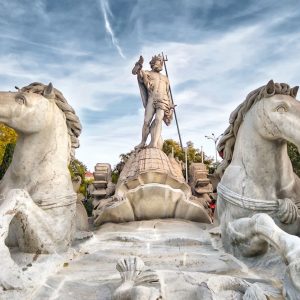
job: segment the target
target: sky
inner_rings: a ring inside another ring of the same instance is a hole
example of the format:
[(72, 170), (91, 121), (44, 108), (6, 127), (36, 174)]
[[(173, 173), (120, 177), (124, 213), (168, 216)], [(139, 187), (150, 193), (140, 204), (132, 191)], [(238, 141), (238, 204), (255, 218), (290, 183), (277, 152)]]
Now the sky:
[[(153, 55), (163, 52), (168, 56), (167, 67), (183, 143), (191, 140), (197, 148), (203, 147), (205, 153), (212, 158), (215, 154), (214, 142), (204, 137), (213, 133), (218, 137), (227, 127), (230, 114), (249, 92), (272, 79), (276, 82), (286, 82), (292, 86), (300, 84), (300, 58), (300, 3), (296, 0), (275, 1), (265, 0), (253, 1), (239, 0), (49, 0), (0, 0), (0, 90), (5, 91), (24, 86), (33, 82), (52, 83), (65, 97), (74, 108), (84, 128), (80, 137), (80, 148), (76, 150), (76, 157), (92, 170), (97, 162), (107, 162), (114, 166), (119, 160), (119, 155), (130, 151), (140, 142), (144, 111), (136, 78), (130, 72), (141, 54), (145, 58), (144, 69), (150, 68), (148, 63)], [(170, 127), (163, 126), (163, 139), (171, 138), (178, 141), (176, 125), (174, 121)]]

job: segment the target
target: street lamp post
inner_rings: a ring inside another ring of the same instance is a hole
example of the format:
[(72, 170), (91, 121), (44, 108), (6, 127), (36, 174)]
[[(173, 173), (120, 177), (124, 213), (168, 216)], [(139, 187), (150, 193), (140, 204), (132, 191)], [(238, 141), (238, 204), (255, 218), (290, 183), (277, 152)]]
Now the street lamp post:
[(220, 138), (223, 134), (222, 134), (217, 137), (216, 137), (214, 133), (213, 132), (211, 136), (204, 136), (208, 139), (210, 139), (214, 141), (215, 145), (215, 155), (216, 165), (217, 163), (217, 143)]

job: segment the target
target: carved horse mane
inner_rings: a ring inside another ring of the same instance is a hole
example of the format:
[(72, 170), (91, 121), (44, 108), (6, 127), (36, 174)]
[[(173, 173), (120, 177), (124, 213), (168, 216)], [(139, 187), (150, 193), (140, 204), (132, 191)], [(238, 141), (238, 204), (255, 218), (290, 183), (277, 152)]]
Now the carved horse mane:
[[(47, 96), (55, 100), (57, 106), (64, 114), (66, 118), (66, 122), (68, 130), (68, 134), (70, 135), (71, 141), (71, 148), (70, 155), (72, 159), (74, 157), (75, 149), (79, 147), (79, 140), (78, 138), (81, 132), (82, 128), (80, 121), (74, 110), (68, 103), (61, 92), (53, 87), (52, 94)], [(28, 85), (28, 86), (23, 87), (18, 91), (25, 93), (34, 93), (44, 95), (47, 86), (41, 83), (35, 82)], [(51, 85), (52, 88), (52, 84)]]
[(223, 159), (218, 167), (216, 172), (221, 178), (225, 170), (231, 162), (234, 150), (236, 139), (241, 123), (242, 123), (246, 113), (250, 110), (252, 106), (260, 100), (264, 98), (269, 98), (276, 94), (284, 95), (288, 95), (296, 99), (297, 92), (299, 88), (298, 86), (291, 88), (288, 84), (284, 83), (274, 83), (273, 80), (270, 80), (267, 85), (262, 86), (254, 90), (248, 94), (246, 98), (231, 114), (229, 120), (230, 126), (224, 131), (223, 135), (218, 144), (217, 149), (220, 155)]

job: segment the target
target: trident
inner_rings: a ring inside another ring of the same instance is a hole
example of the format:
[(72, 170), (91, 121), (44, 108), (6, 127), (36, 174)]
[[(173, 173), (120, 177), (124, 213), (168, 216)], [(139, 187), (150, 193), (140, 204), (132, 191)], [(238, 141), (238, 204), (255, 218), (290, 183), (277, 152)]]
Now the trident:
[[(183, 146), (180, 132), (177, 118), (175, 107), (173, 98), (170, 83), (169, 84), (169, 90), (170, 96), (174, 111), (175, 120), (177, 128), (179, 138), (180, 142), (181, 148), (184, 149)], [(169, 79), (166, 63), (167, 60), (168, 62), (168, 59), (166, 55), (165, 57), (162, 51), (162, 55), (164, 67), (167, 78)]]

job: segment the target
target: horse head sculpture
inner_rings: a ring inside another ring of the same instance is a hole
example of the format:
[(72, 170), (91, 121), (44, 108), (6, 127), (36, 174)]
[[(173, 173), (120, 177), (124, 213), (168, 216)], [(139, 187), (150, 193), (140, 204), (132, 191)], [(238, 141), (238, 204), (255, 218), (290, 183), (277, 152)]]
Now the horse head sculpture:
[(64, 251), (70, 245), (75, 228), (76, 196), (74, 192), (68, 167), (69, 162), (75, 148), (79, 146), (78, 137), (81, 131), (81, 124), (73, 109), (67, 102), (61, 93), (53, 87), (51, 83), (47, 86), (40, 83), (33, 83), (28, 86), (22, 88), (15, 92), (0, 92), (0, 121), (17, 131), (18, 137), (12, 161), (0, 184), (0, 249), (3, 259), (3, 265), (7, 270), (7, 274), (0, 275), (0, 284), (6, 288), (14, 288), (18, 281), (19, 271), (11, 259), (5, 243), (9, 245), (18, 245), (23, 252), (33, 252), (46, 253)]
[(16, 130), (19, 134), (26, 133), (24, 134), (35, 133), (41, 131), (50, 121), (49, 119), (45, 119), (45, 116), (48, 116), (49, 107), (51, 104), (51, 98), (53, 94), (53, 88), (51, 83), (44, 89), (44, 96), (36, 93), (26, 93), (21, 90), (17, 92), (0, 92), (0, 122), (2, 122)]
[[(236, 108), (230, 116), (229, 125), (218, 145), (218, 150), (224, 158), (217, 171), (221, 178), (218, 188), (218, 195), (217, 210), (221, 228), (223, 243), (226, 249), (243, 255), (250, 256), (261, 254), (267, 251), (269, 243), (279, 250), (289, 265), (287, 280), (289, 288), (289, 293), (294, 295), (300, 292), (300, 261), (300, 239), (294, 235), (300, 235), (300, 181), (297, 175), (293, 172), (293, 168), (287, 152), (287, 142), (291, 142), (300, 148), (300, 103), (296, 98), (298, 87), (291, 88), (285, 83), (275, 83), (271, 80), (268, 84), (253, 91), (248, 95), (245, 101)], [(289, 299), (299, 299), (293, 296)]]
[[(220, 198), (224, 194), (225, 198), (231, 197), (231, 205), (226, 200), (218, 202), (220, 215), (226, 210), (225, 206), (233, 206), (230, 210), (231, 216), (226, 215), (229, 221), (243, 216), (242, 210), (245, 216), (266, 211), (281, 223), (283, 229), (294, 234), (298, 234), (299, 229), (295, 222), (297, 218), (297, 207), (300, 203), (299, 197), (300, 191), (299, 178), (294, 174), (291, 162), (287, 153), (287, 141), (292, 142), (300, 148), (300, 102), (295, 99), (299, 87), (290, 88), (287, 84), (276, 84), (271, 80), (267, 85), (259, 88), (250, 93), (245, 100), (230, 116), (230, 124), (219, 143), (218, 150), (223, 153), (224, 158), (217, 171), (222, 177), (219, 187)], [(227, 196), (229, 190), (232, 196)]]
[[(43, 197), (40, 193), (49, 194), (49, 186), (45, 189), (46, 184), (41, 183), (41, 178), (50, 177), (55, 173), (57, 181), (61, 180), (60, 175), (65, 176), (68, 172), (67, 168), (70, 158), (73, 154), (75, 148), (79, 146), (78, 139), (81, 129), (81, 125), (78, 118), (72, 108), (66, 101), (63, 96), (58, 90), (54, 89), (51, 83), (47, 86), (39, 83), (35, 83), (18, 90), (18, 92), (0, 92), (0, 121), (12, 128), (18, 133), (18, 140), (16, 146), (12, 163), (0, 185), (0, 193), (3, 194), (7, 191), (13, 188), (23, 188), (28, 191), (32, 198), (36, 198)], [(61, 172), (56, 172), (58, 167)], [(69, 176), (67, 176), (70, 188)], [(73, 193), (71, 188), (68, 190)]]

